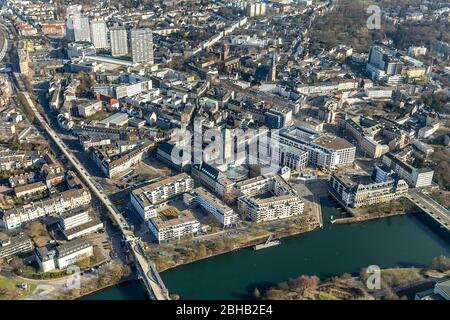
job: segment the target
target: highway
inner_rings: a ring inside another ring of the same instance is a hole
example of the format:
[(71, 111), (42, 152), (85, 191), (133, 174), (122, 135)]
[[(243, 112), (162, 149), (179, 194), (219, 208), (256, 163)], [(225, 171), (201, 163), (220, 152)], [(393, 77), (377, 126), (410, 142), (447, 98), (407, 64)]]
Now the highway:
[(440, 224), (442, 228), (444, 228), (448, 231), (450, 231), (450, 212), (444, 207), (428, 196), (419, 191), (412, 189), (407, 193), (406, 198), (408, 199), (431, 217)]
[(23, 94), (30, 108), (47, 133), (64, 154), (74, 167), (88, 187), (103, 204), (119, 227), (124, 239), (128, 245), (130, 251), (134, 256), (136, 266), (152, 299), (161, 300), (169, 300), (168, 293), (164, 286), (158, 284), (159, 277), (152, 268), (151, 262), (146, 259), (140, 251), (137, 245), (138, 243), (140, 247), (140, 240), (134, 236), (128, 223), (103, 191), (98, 187), (96, 182), (61, 139), (57, 135), (55, 131), (49, 126), (47, 122), (38, 111), (28, 92), (21, 92)]

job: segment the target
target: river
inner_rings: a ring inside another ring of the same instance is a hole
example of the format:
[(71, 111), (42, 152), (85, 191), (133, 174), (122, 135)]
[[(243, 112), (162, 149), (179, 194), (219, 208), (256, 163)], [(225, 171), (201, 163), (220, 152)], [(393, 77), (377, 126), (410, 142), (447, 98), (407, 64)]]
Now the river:
[[(428, 227), (414, 214), (403, 215), (355, 224), (339, 225), (332, 225), (328, 223), (332, 214), (336, 218), (340, 213), (329, 198), (322, 197), (321, 202), (325, 228), (317, 231), (283, 239), (281, 245), (257, 251), (247, 248), (185, 265), (163, 272), (161, 275), (170, 292), (179, 294), (182, 299), (250, 299), (255, 286), (263, 290), (277, 283), (302, 274), (313, 274), (323, 278), (348, 272), (357, 273), (363, 266), (376, 265), (382, 268), (391, 267), (429, 266), (433, 257), (440, 255), (450, 256), (450, 244)], [(135, 299), (143, 297), (141, 284), (136, 281), (99, 291), (83, 298), (88, 299)]]

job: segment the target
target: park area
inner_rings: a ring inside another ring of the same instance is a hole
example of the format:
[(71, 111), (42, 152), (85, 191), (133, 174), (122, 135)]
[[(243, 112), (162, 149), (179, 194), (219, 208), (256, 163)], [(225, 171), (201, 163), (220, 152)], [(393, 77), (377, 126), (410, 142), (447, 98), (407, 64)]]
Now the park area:
[(0, 276), (0, 300), (14, 300), (23, 299), (30, 295), (36, 288), (36, 285), (32, 284), (25, 284), (19, 281), (12, 279), (5, 278)]

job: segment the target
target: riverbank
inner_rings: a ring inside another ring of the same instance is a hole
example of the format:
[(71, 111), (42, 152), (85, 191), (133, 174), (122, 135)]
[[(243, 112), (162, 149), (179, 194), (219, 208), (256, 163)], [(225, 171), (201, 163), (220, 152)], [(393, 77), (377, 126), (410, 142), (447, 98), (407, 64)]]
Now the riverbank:
[[(216, 252), (212, 251), (207, 251), (206, 244), (203, 248), (200, 244), (198, 249), (200, 253), (200, 256), (187, 256), (188, 258), (184, 260), (175, 260), (174, 263), (169, 266), (161, 266), (160, 258), (159, 260), (158, 257), (154, 258), (158, 271), (162, 273), (169, 270), (183, 266), (200, 261), (212, 258), (226, 254), (243, 249), (249, 248), (257, 244), (263, 243), (270, 235), (274, 239), (283, 239), (319, 230), (320, 227), (297, 228), (294, 226), (289, 229), (272, 231), (265, 230), (260, 232), (259, 234), (248, 237), (241, 241), (237, 240), (230, 245), (229, 238), (227, 243), (225, 243), (225, 249)], [(213, 244), (217, 247), (217, 241)]]
[(118, 281), (114, 283), (108, 284), (102, 287), (99, 287), (91, 291), (87, 292), (84, 293), (76, 297), (74, 297), (70, 300), (85, 300), (86, 297), (106, 289), (109, 289), (116, 286), (132, 281), (134, 281), (139, 280), (134, 276), (133, 276), (126, 279), (121, 279)]
[(366, 215), (350, 217), (334, 219), (329, 221), (332, 224), (347, 224), (363, 222), (373, 220), (397, 216), (406, 214), (406, 212), (402, 211), (403, 212), (385, 213), (374, 215), (368, 214)]
[(375, 264), (381, 268), (427, 267), (435, 256), (443, 255), (450, 256), (450, 245), (419, 220), (417, 215), (400, 215), (353, 224), (335, 224), (325, 223), (333, 216), (343, 215), (328, 197), (321, 197), (321, 203), (324, 222), (323, 228), (295, 236), (284, 238), (281, 245), (257, 251), (246, 249), (238, 250), (209, 259), (205, 259), (164, 271), (161, 275), (169, 291), (179, 294), (181, 299), (254, 299), (253, 291), (256, 287), (263, 292), (278, 283), (302, 274), (309, 275), (317, 275), (323, 279), (349, 272), (355, 274), (362, 268)]
[(80, 288), (65, 291), (59, 298), (65, 300), (74, 300), (94, 293), (100, 291), (109, 287), (115, 286), (121, 283), (136, 279), (130, 268), (118, 262), (115, 262), (100, 273), (96, 275), (92, 275), (90, 279), (86, 279), (80, 283)]
[[(420, 215), (407, 214), (353, 224), (334, 225), (325, 222), (323, 228), (316, 231), (284, 238), (281, 245), (256, 251), (245, 248), (169, 269), (160, 274), (169, 292), (178, 294), (181, 299), (254, 299), (253, 291), (257, 287), (262, 293), (279, 283), (302, 274), (309, 275), (316, 275), (323, 279), (348, 273), (357, 274), (363, 268), (374, 264), (382, 268), (426, 268), (434, 257), (441, 255), (450, 256), (450, 245), (420, 220)], [(145, 289), (139, 281), (130, 281), (123, 290), (117, 286), (102, 290), (86, 297), (94, 299), (140, 299), (144, 295)], [(329, 221), (331, 216), (339, 216), (343, 213), (336, 208), (328, 196), (320, 199), (324, 222)]]
[(369, 288), (367, 280), (373, 273), (363, 269), (358, 276), (353, 276), (349, 273), (345, 273), (339, 276), (325, 279), (320, 279), (316, 276), (301, 275), (287, 280), (261, 294), (261, 293), (256, 287), (254, 291), (255, 299), (270, 300), (400, 300), (413, 300), (416, 293), (433, 288), (436, 282), (449, 278), (450, 270), (441, 271), (425, 268), (389, 268), (380, 270), (379, 287)]

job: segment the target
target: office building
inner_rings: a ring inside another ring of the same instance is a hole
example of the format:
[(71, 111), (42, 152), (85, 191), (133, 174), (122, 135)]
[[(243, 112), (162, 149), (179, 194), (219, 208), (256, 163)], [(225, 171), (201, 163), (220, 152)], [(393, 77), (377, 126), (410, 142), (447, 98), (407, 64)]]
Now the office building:
[(18, 235), (9, 237), (10, 236), (0, 238), (0, 259), (7, 258), (17, 255), (21, 253), (28, 252), (33, 250), (33, 245), (31, 239), (27, 236), (23, 234)]
[(398, 157), (391, 153), (386, 153), (388, 154), (383, 155), (382, 162), (401, 177), (403, 179), (412, 187), (415, 188), (430, 186), (432, 183), (434, 172), (431, 168), (427, 167), (423, 168), (416, 168), (412, 166)]
[(368, 60), (366, 67), (367, 72), (368, 72), (373, 80), (382, 81), (387, 83), (390, 85), (397, 85), (402, 82), (402, 78), (401, 74), (403, 65), (395, 55), (396, 54), (387, 48), (381, 46), (375, 45), (370, 48)]
[(93, 245), (85, 238), (77, 238), (77, 239), (69, 241), (63, 244), (57, 245), (49, 245), (36, 249), (35, 253), (36, 259), (42, 271), (47, 272), (57, 269), (64, 269), (82, 259), (87, 258), (93, 255)]
[(279, 146), (275, 147), (272, 146), (272, 154), (281, 152), (276, 148), (290, 147), (294, 149), (298, 149), (308, 153), (308, 165), (329, 170), (333, 170), (339, 167), (353, 164), (355, 157), (356, 147), (351, 144), (346, 140), (329, 134), (323, 134), (307, 128), (299, 126), (291, 126), (274, 133), (274, 138), (279, 141)]
[(63, 233), (67, 240), (71, 240), (78, 237), (103, 229), (103, 224), (98, 218), (93, 216), (90, 211), (88, 207), (81, 207), (76, 209), (65, 212), (59, 216), (58, 225)]
[(205, 162), (200, 163), (202, 164), (193, 164), (191, 168), (191, 173), (194, 178), (201, 182), (201, 184), (211, 191), (218, 195), (222, 197), (228, 194), (233, 190), (234, 182), (228, 178), (225, 174), (216, 168)]

